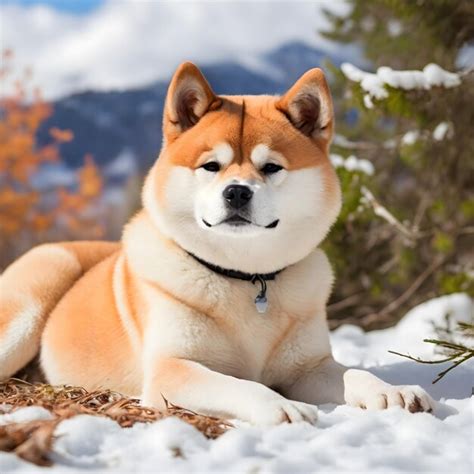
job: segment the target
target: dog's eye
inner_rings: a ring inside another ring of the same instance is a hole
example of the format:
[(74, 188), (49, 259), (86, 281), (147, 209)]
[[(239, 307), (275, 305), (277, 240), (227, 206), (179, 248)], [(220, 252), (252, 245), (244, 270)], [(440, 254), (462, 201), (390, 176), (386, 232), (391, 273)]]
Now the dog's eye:
[(202, 165), (201, 167), (210, 172), (218, 172), (220, 169), (220, 165), (218, 162), (212, 161)]
[(281, 170), (283, 169), (283, 167), (279, 165), (272, 163), (268, 163), (260, 170), (266, 175), (276, 173)]

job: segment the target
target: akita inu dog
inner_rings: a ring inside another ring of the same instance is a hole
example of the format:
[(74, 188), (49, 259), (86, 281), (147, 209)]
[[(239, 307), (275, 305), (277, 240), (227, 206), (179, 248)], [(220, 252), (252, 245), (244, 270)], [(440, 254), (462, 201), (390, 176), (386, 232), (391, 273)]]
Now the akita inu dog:
[(149, 173), (143, 189), (143, 209), (126, 225), (121, 243), (89, 242), (46, 244), (33, 249), (10, 266), (0, 278), (0, 378), (11, 376), (41, 351), (41, 367), (52, 384), (75, 384), (91, 390), (106, 387), (141, 398), (144, 404), (163, 408), (163, 398), (200, 413), (235, 418), (265, 425), (304, 420), (315, 423), (318, 403), (335, 402), (371, 409), (399, 406), (411, 411), (430, 411), (434, 403), (419, 386), (391, 386), (366, 371), (344, 368), (333, 360), (325, 310), (333, 279), (331, 268), (319, 245), (337, 217), (341, 203), (340, 185), (327, 156), (334, 126), (332, 100), (323, 72), (319, 68), (308, 71), (282, 96), (217, 96), (196, 66), (184, 62), (173, 76), (166, 100), (163, 125), (164, 142), (161, 154)]

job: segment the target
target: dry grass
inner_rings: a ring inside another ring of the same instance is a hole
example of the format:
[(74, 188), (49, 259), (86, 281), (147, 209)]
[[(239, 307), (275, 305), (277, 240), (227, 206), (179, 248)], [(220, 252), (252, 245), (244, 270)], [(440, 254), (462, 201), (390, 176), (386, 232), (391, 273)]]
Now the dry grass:
[(80, 387), (62, 386), (53, 386), (41, 383), (32, 384), (18, 379), (11, 379), (0, 384), (0, 405), (5, 404), (11, 407), (2, 411), (13, 411), (22, 407), (31, 406), (40, 406), (50, 411), (54, 418), (50, 420), (41, 420), (22, 423), (12, 423), (0, 427), (0, 450), (14, 452), (22, 458), (36, 464), (45, 466), (52, 465), (48, 455), (54, 439), (54, 430), (61, 421), (82, 414), (97, 416), (103, 416), (113, 419), (124, 428), (132, 426), (138, 422), (147, 423), (171, 416), (175, 416), (192, 425), (209, 438), (215, 438), (219, 436), (232, 426), (229, 422), (218, 418), (203, 416), (176, 406), (165, 400), (167, 407), (166, 411), (141, 406), (139, 400), (126, 397), (118, 393), (109, 390), (89, 392)]

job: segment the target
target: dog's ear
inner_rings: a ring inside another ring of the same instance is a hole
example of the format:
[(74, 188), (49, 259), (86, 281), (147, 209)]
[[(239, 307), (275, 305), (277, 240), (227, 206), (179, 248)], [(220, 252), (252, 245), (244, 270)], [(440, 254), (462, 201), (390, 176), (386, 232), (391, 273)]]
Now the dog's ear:
[(302, 133), (311, 138), (316, 138), (321, 137), (329, 141), (331, 139), (333, 130), (333, 108), (331, 96), (323, 71), (317, 67), (308, 71), (302, 76), (298, 80), (278, 101), (276, 105), (277, 109), (284, 113), (291, 123)]
[(179, 134), (192, 127), (201, 119), (204, 114), (210, 110), (214, 110), (221, 105), (221, 100), (214, 93), (203, 75), (196, 65), (190, 62), (185, 62), (180, 65), (176, 71), (169, 86), (165, 104), (164, 123), (165, 132), (172, 132)]

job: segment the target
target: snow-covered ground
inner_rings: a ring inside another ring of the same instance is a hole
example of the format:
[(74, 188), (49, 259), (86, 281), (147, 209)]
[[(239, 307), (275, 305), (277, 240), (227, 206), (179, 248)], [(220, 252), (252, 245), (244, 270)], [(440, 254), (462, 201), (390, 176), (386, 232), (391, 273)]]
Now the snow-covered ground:
[[(122, 429), (111, 419), (81, 416), (62, 422), (57, 429), (53, 457), (56, 464), (51, 468), (39, 468), (18, 459), (15, 455), (0, 452), (0, 472), (79, 472), (86, 470), (117, 472), (228, 472), (249, 473), (369, 472), (377, 473), (414, 472), (472, 473), (474, 469), (473, 450), (473, 399), (471, 395), (474, 382), (474, 362), (460, 366), (435, 385), (430, 383), (444, 366), (421, 365), (388, 353), (389, 349), (427, 358), (436, 358), (431, 345), (422, 343), (422, 339), (434, 335), (432, 322), (441, 323), (447, 311), (458, 320), (468, 321), (472, 317), (473, 303), (467, 295), (455, 294), (430, 301), (413, 309), (396, 327), (366, 334), (354, 326), (343, 326), (332, 334), (335, 357), (344, 364), (366, 367), (389, 382), (400, 384), (421, 384), (438, 402), (434, 415), (423, 413), (411, 414), (398, 408), (375, 412), (343, 406), (322, 406), (317, 427), (305, 423), (279, 426), (269, 429), (241, 425), (213, 441), (208, 440), (192, 427), (177, 419), (169, 418), (149, 425), (137, 424), (133, 428)], [(48, 417), (44, 409), (29, 407), (0, 417), (0, 423)]]

